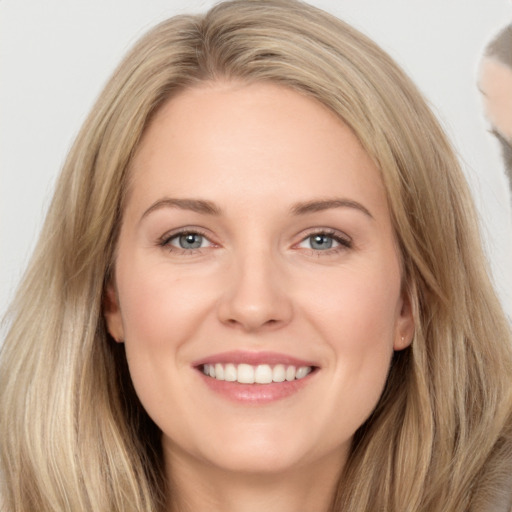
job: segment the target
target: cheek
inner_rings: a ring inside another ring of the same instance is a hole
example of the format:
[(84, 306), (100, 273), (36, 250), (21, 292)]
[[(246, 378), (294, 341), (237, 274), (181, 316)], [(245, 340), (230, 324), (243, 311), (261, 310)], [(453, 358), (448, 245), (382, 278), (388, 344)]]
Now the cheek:
[(324, 332), (334, 349), (339, 348), (355, 353), (363, 353), (380, 345), (392, 345), (400, 311), (400, 270), (394, 265), (371, 267), (365, 266), (347, 271), (341, 269), (322, 279), (316, 279), (308, 283), (308, 289), (303, 291), (304, 312), (316, 326)]
[(387, 272), (361, 268), (360, 272), (343, 273), (323, 283), (318, 281), (310, 291), (308, 306), (304, 306), (303, 310), (309, 321), (322, 336), (328, 347), (327, 365), (333, 376), (331, 389), (333, 402), (337, 403), (336, 410), (353, 411), (354, 429), (364, 422), (376, 405), (384, 387), (390, 365), (400, 309), (400, 279), (399, 270), (391, 266)]
[(119, 266), (119, 291), (125, 336), (125, 348), (131, 377), (138, 396), (147, 412), (159, 426), (167, 425), (170, 415), (169, 404), (179, 404), (195, 399), (188, 395), (189, 384), (183, 381), (183, 369), (188, 367), (189, 362), (186, 357), (186, 351), (190, 340), (195, 338), (210, 310), (211, 299), (203, 286), (199, 287), (196, 281), (181, 277), (158, 265), (151, 266)]
[(156, 265), (149, 268), (138, 267), (140, 271), (128, 272), (118, 281), (123, 285), (118, 289), (122, 301), (121, 306), (126, 339), (127, 343), (135, 343), (146, 348), (174, 349), (191, 336), (194, 331), (198, 326), (200, 317), (208, 310), (211, 299), (208, 294), (208, 290), (200, 280), (192, 280), (181, 276), (176, 272), (169, 272), (164, 265)]
[(124, 333), (124, 342), (131, 376), (139, 397), (148, 410), (155, 410), (155, 404), (168, 399), (163, 391), (170, 393), (176, 386), (171, 381), (174, 375), (189, 363), (185, 358), (188, 342), (196, 337), (210, 311), (212, 299), (203, 279), (197, 280), (181, 276), (179, 272), (171, 272), (167, 264), (158, 262), (152, 264), (132, 258), (128, 261), (119, 258), (116, 273)]

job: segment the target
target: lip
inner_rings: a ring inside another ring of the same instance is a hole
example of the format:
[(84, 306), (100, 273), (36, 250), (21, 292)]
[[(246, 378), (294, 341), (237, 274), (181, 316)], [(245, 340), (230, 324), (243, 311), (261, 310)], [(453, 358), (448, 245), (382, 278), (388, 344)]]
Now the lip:
[[(310, 384), (315, 377), (319, 368), (314, 362), (294, 357), (286, 354), (271, 352), (229, 351), (208, 356), (195, 361), (191, 365), (197, 372), (198, 376), (207, 387), (217, 395), (236, 403), (247, 405), (260, 405), (272, 403), (292, 396)], [(265, 384), (243, 384), (236, 382), (221, 381), (205, 375), (202, 371), (203, 364), (217, 364), (215, 363), (225, 364), (229, 363), (238, 364), (247, 364), (255, 366), (262, 364), (274, 365), (278, 364), (298, 366), (313, 366), (313, 371), (304, 378), (292, 381), (276, 382)]]
[(292, 365), (297, 367), (306, 366), (318, 367), (318, 364), (312, 361), (298, 358), (283, 353), (269, 352), (233, 351), (227, 351), (202, 358), (191, 363), (192, 367), (198, 367), (207, 364), (214, 364), (218, 363), (223, 364), (231, 363), (236, 364), (247, 364), (255, 366), (262, 364), (275, 365), (279, 364)]

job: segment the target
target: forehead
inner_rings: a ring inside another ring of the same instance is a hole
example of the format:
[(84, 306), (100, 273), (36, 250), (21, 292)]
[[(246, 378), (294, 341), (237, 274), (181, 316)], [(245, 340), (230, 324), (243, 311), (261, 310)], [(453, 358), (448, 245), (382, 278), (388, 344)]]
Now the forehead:
[(213, 196), (215, 201), (234, 200), (235, 196), (247, 201), (258, 196), (268, 201), (307, 200), (309, 196), (330, 196), (334, 194), (349, 194), (353, 200), (367, 200), (385, 208), (385, 193), (379, 171), (348, 126), (331, 111), (317, 101), (287, 87), (270, 83), (210, 82), (183, 91), (171, 99), (157, 112), (145, 133), (132, 163), (132, 193), (139, 196), (160, 194)]

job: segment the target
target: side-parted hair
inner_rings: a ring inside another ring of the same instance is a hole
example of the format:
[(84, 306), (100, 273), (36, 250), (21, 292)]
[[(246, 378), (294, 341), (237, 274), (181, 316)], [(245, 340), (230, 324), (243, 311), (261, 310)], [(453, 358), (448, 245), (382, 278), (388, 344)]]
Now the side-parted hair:
[(102, 310), (104, 288), (111, 278), (133, 154), (154, 113), (179, 91), (206, 81), (273, 82), (320, 101), (349, 125), (381, 171), (403, 264), (403, 285), (410, 295), (416, 326), (412, 346), (394, 355), (385, 389), (374, 413), (357, 432), (331, 508), (332, 512), (397, 511), (423, 512), (496, 510), (511, 474), (512, 346), (510, 328), (491, 285), (477, 227), (478, 223), (467, 185), (449, 143), (417, 89), (385, 52), (349, 25), (318, 9), (293, 0), (237, 0), (223, 3), (201, 16), (178, 16), (161, 23), (138, 42), (112, 76), (82, 128), (64, 166), (35, 253), (9, 313), (10, 328), (2, 348), (0, 362), (0, 468), (4, 508), (10, 512), (102, 511), (143, 512), (164, 510), (169, 494), (163, 469), (159, 431), (139, 403), (129, 379), (123, 345), (115, 343), (106, 331)]

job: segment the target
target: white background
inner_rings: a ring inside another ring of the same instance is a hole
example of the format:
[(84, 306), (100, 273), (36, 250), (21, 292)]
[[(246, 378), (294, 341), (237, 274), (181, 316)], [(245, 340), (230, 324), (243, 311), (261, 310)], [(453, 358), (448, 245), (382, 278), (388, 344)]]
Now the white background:
[[(0, 0), (0, 316), (4, 313), (35, 244), (57, 175), (75, 135), (109, 75), (128, 48), (150, 27), (160, 20), (178, 13), (203, 11), (214, 2), (192, 0)], [(312, 3), (333, 13), (351, 23), (374, 39), (397, 60), (414, 79), (428, 99), (456, 147), (473, 190), (482, 219), (482, 227), (496, 285), (508, 313), (512, 316), (512, 217), (510, 196), (497, 144), (488, 133), (476, 87), (478, 62), (482, 49), (498, 30), (512, 21), (512, 4), (506, 0), (317, 0)]]

